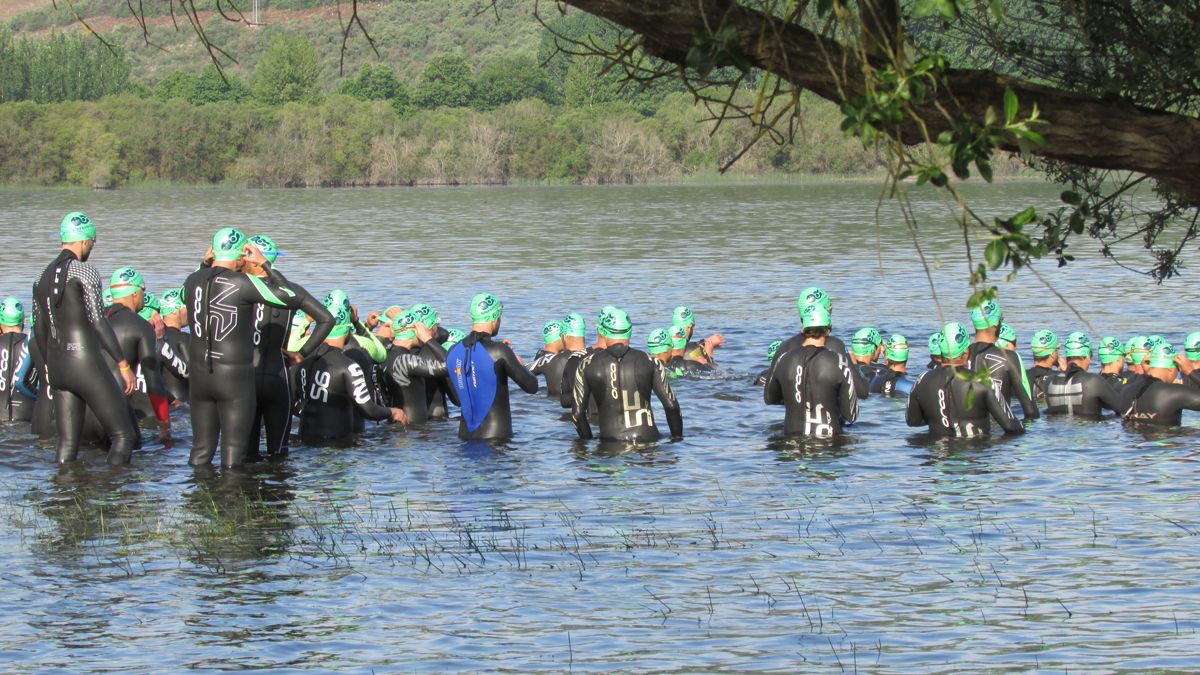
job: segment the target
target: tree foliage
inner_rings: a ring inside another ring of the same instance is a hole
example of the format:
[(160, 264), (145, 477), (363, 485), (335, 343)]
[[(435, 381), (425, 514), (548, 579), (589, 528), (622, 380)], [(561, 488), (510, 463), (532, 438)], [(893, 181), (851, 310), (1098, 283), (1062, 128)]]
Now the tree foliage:
[(475, 79), (474, 96), (477, 106), (486, 109), (492, 109), (506, 104), (528, 99), (539, 99), (552, 104), (561, 102), (561, 87), (546, 71), (542, 69), (534, 58), (522, 55), (516, 55), (499, 58), (490, 62), (481, 69)]
[(412, 96), (408, 86), (398, 79), (391, 67), (383, 64), (367, 64), (362, 67), (357, 76), (342, 81), (337, 88), (337, 92), (360, 100), (385, 100), (390, 102), (397, 113), (403, 115), (409, 113), (412, 108)]
[(46, 40), (14, 39), (11, 32), (0, 28), (0, 102), (23, 101), (49, 102), (77, 100), (91, 100), (125, 91), (129, 84), (129, 65), (121, 51), (111, 51), (96, 41), (80, 35), (57, 34)]
[(311, 43), (301, 36), (276, 35), (272, 39), (269, 47), (254, 74), (253, 88), (255, 96), (262, 102), (275, 105), (292, 102), (311, 102), (317, 100), (320, 95), (316, 53)]
[(455, 107), (465, 107), (471, 104), (474, 94), (474, 79), (470, 64), (463, 56), (456, 54), (443, 54), (432, 59), (421, 74), (414, 88), (413, 99), (416, 105), (423, 108)]

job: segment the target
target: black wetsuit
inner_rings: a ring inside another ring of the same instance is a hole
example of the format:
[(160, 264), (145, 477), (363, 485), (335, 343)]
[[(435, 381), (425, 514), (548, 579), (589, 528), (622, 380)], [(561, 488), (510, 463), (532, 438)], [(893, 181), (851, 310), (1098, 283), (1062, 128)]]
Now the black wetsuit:
[(1021, 407), (1025, 419), (1038, 419), (1040, 412), (1034, 402), (1030, 392), (1025, 389), (1025, 371), (1021, 368), (1019, 357), (1016, 353), (996, 347), (994, 343), (975, 342), (970, 345), (968, 363), (972, 372), (980, 372), (984, 367), (989, 371), (999, 396), (1007, 403), (1015, 396)]
[(165, 386), (172, 399), (184, 402), (189, 401), (188, 362), (189, 347), (191, 336), (176, 328), (166, 326), (163, 337), (158, 344), (159, 356)]
[[(106, 316), (121, 347), (124, 360), (133, 368), (136, 379), (136, 388), (129, 401), (133, 412), (135, 425), (141, 418), (160, 419), (167, 419), (168, 407), (167, 394), (158, 358), (157, 339), (150, 323), (123, 305), (114, 304), (105, 309)], [(106, 360), (113, 373), (120, 373), (114, 360), (106, 356)]]
[[(286, 360), (283, 355), (295, 310), (291, 308), (257, 304), (254, 310), (254, 326), (252, 340), (254, 348), (252, 359), (255, 385), (255, 409), (246, 451), (250, 457), (257, 456), (264, 427), (266, 435), (265, 453), (267, 457), (287, 456), (291, 424), (292, 400)], [(301, 299), (300, 309), (311, 316), (316, 308), (324, 308), (319, 301), (297, 284), (289, 283), (287, 288)]]
[(44, 375), (47, 379), (54, 402), (58, 437), (57, 462), (62, 463), (76, 459), (86, 409), (93, 410), (110, 442), (108, 462), (115, 465), (128, 464), (137, 437), (122, 389), (112, 377), (102, 356), (104, 351), (115, 360), (124, 358), (116, 337), (102, 312), (100, 278), (94, 267), (78, 260), (73, 252), (64, 249), (46, 269), (33, 290), (36, 329), (34, 335), (45, 361)]
[(322, 342), (332, 326), (332, 317), (320, 303), (310, 307), (304, 297), (293, 293), (284, 277), (268, 266), (268, 278), (264, 280), (219, 267), (203, 267), (189, 276), (183, 287), (185, 304), (188, 308), (192, 337), (189, 354), (189, 384), (193, 438), (193, 446), (189, 464), (206, 465), (211, 462), (219, 437), (222, 467), (242, 466), (246, 457), (254, 421), (256, 393), (253, 360), (254, 348), (255, 306), (262, 304), (291, 309), (303, 308), (315, 321), (313, 332), (300, 354), (306, 355)]
[(568, 355), (563, 367), (559, 398), (561, 408), (573, 409), (573, 398), (574, 384), (582, 361), (592, 351), (591, 347), (568, 352), (564, 351)]
[(680, 438), (683, 434), (683, 423), (678, 403), (667, 381), (667, 373), (662, 364), (645, 353), (618, 343), (603, 350), (595, 350), (584, 359), (572, 393), (573, 407), (572, 417), (580, 437), (585, 440), (592, 439), (592, 432), (587, 413), (589, 398), (597, 402), (600, 439), (630, 442), (647, 442), (657, 440), (660, 436), (653, 417), (650, 398), (651, 390), (657, 396), (664, 409), (672, 438)]
[(770, 371), (770, 366), (762, 370), (755, 379), (754, 384), (758, 386), (763, 386), (766, 384), (768, 376)]
[(384, 398), (391, 407), (403, 409), (408, 417), (409, 424), (420, 425), (428, 421), (428, 412), (429, 408), (427, 394), (429, 386), (438, 378), (446, 378), (445, 350), (439, 345), (429, 351), (435, 358), (428, 358), (421, 355), (423, 349), (412, 349), (393, 345), (388, 351), (388, 356), (383, 366), (386, 376), (383, 381)]
[(1086, 371), (1072, 362), (1065, 373), (1054, 373), (1044, 381), (1043, 386), (1047, 404), (1046, 413), (1091, 416), (1100, 416), (1105, 408), (1122, 415), (1127, 411), (1131, 402), (1122, 400), (1121, 392), (1100, 375)]
[(312, 444), (349, 441), (359, 431), (358, 420), (368, 419), (376, 421), (390, 420), (391, 410), (375, 402), (367, 371), (343, 350), (321, 343), (311, 355), (303, 361), (297, 369), (293, 382), (296, 413), (300, 418), (299, 435), (306, 442)]
[(562, 394), (563, 377), (564, 371), (573, 353), (564, 350), (554, 353), (550, 353), (540, 349), (529, 369), (534, 375), (540, 375), (545, 379), (547, 395), (552, 398), (559, 398)]
[[(343, 353), (358, 365), (361, 370), (366, 376), (366, 380), (369, 397), (375, 405), (387, 407), (381, 392), (381, 382), (385, 380), (386, 376), (380, 376), (380, 372), (375, 363), (366, 350), (358, 344), (356, 340), (349, 338), (342, 349)], [(355, 434), (365, 431), (367, 418), (361, 414), (356, 406), (353, 411)]]
[[(1154, 379), (1139, 394), (1133, 401), (1130, 409), (1124, 418), (1128, 421), (1159, 426), (1177, 426), (1182, 423), (1182, 410), (1200, 411), (1200, 391), (1181, 384), (1170, 384)], [(1131, 383), (1130, 387), (1137, 386)]]
[(465, 420), (460, 418), (459, 437), (465, 440), (486, 439), (504, 439), (513, 436), (508, 386), (509, 378), (526, 393), (535, 394), (538, 389), (538, 379), (524, 367), (508, 345), (494, 341), (486, 333), (472, 332), (462, 342), (468, 348), (476, 342), (483, 344), (494, 363), (496, 379), (496, 392), (492, 406), (479, 427), (473, 432), (468, 432)]
[(1035, 365), (1026, 370), (1028, 381), (1030, 385), (1032, 395), (1034, 399), (1038, 399), (1045, 400), (1047, 381), (1058, 373), (1058, 371), (1048, 367), (1040, 365)]
[[(936, 436), (967, 438), (985, 436), (990, 433), (990, 422), (993, 418), (1007, 434), (1024, 434), (1024, 428), (996, 387), (968, 382), (957, 377), (954, 367), (940, 366), (923, 373), (917, 380), (909, 397), (906, 416), (908, 426), (928, 426), (930, 433)], [(967, 404), (969, 394), (973, 389), (972, 406)]]
[(33, 415), (34, 400), (26, 396), (18, 390), (18, 380), (22, 373), (22, 366), (30, 357), (25, 334), (18, 332), (10, 332), (0, 336), (0, 422), (30, 421)]
[(854, 423), (858, 414), (857, 395), (852, 373), (854, 369), (842, 353), (815, 346), (802, 346), (786, 352), (772, 364), (764, 391), (764, 400), (768, 405), (783, 404), (786, 408), (784, 425), (786, 434), (822, 438), (829, 438), (841, 434), (843, 423)]
[(698, 373), (711, 372), (715, 370), (714, 366), (689, 359), (683, 356), (673, 356), (668, 361), (666, 368), (670, 371), (676, 372), (676, 376), (692, 373)]
[[(851, 374), (855, 392), (858, 398), (863, 399), (868, 398), (870, 390), (869, 381), (858, 368), (851, 368)], [(805, 339), (803, 333), (799, 333), (784, 341), (777, 349), (773, 364), (779, 361), (785, 353), (802, 347)], [(843, 357), (849, 363), (850, 359), (844, 343), (840, 338), (828, 335), (825, 341), (825, 349)]]
[[(453, 397), (452, 390), (448, 377), (428, 378), (426, 384), (427, 416), (431, 420), (443, 420), (448, 419), (449, 413), (446, 400)], [(437, 330), (430, 341), (423, 345), (418, 355), (433, 360), (440, 360), (444, 365), (446, 352), (442, 345), (450, 338), (447, 330), (439, 326)]]

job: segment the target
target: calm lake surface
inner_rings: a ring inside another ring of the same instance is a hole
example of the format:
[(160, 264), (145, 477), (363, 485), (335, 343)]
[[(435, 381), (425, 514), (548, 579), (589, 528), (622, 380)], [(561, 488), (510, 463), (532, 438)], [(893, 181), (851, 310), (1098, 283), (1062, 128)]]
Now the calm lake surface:
[[(31, 282), (55, 254), (58, 219), (81, 208), (99, 225), (95, 262), (104, 275), (126, 263), (140, 269), (154, 292), (178, 285), (195, 266), (215, 228), (232, 225), (273, 235), (285, 253), (279, 269), (315, 293), (343, 287), (361, 309), (429, 301), (447, 326), (465, 328), (468, 297), (488, 289), (506, 303), (504, 335), (528, 358), (539, 345), (541, 323), (576, 309), (592, 319), (602, 304), (621, 305), (634, 317), (636, 346), (681, 303), (695, 309), (700, 334), (718, 330), (728, 337), (719, 378), (675, 381), (688, 438), (633, 450), (582, 443), (546, 397), (514, 394), (515, 439), (505, 445), (466, 444), (456, 439), (456, 421), (404, 432), (374, 426), (352, 450), (293, 446), (290, 459), (237, 472), (195, 471), (186, 465), (191, 434), (186, 414), (174, 412), (175, 448), (148, 441), (127, 470), (109, 470), (95, 449), (66, 470), (22, 428), (0, 429), (0, 658), (4, 671), (263, 670), (759, 671), (1188, 670), (1200, 668), (1200, 529), (1197, 413), (1185, 415), (1186, 427), (1154, 434), (1128, 430), (1118, 421), (1037, 420), (1016, 440), (937, 442), (903, 424), (903, 400), (871, 397), (843, 443), (807, 446), (776, 439), (783, 409), (764, 406), (751, 378), (764, 366), (767, 343), (797, 331), (796, 294), (818, 284), (833, 296), (835, 333), (845, 338), (863, 324), (909, 336), (916, 371), (927, 361), (926, 338), (943, 320), (894, 204), (876, 213), (878, 184), (265, 191), (0, 191), (0, 293), (28, 299)], [(1159, 332), (1176, 344), (1199, 327), (1195, 271), (1160, 288), (1083, 250), (1066, 272), (1044, 265), (1044, 278), (1091, 322), (1093, 338)], [(943, 204), (918, 189), (914, 204), (945, 320), (967, 321), (964, 249)], [(1001, 302), (1024, 347), (1038, 327), (1065, 333), (1086, 327), (1030, 274), (1002, 287)], [(1055, 206), (1058, 190), (1035, 182), (968, 189), (974, 208), (986, 217)]]

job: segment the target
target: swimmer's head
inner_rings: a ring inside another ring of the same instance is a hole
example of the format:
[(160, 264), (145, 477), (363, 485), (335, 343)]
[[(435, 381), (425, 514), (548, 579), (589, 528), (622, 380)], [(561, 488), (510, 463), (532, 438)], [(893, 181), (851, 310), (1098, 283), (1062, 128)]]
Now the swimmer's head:
[(1200, 360), (1200, 332), (1194, 332), (1187, 335), (1184, 350), (1186, 355), (1189, 360)]
[(0, 325), (12, 327), (24, 325), (25, 312), (22, 304), (19, 299), (12, 297), (6, 297), (0, 303)]
[(410, 309), (400, 313), (392, 320), (393, 340), (411, 340), (417, 337), (415, 326), (418, 322), (418, 318), (411, 308)]
[(1147, 339), (1146, 336), (1134, 336), (1129, 339), (1125, 348), (1125, 357), (1128, 364), (1134, 366), (1138, 366), (1143, 364), (1149, 352), (1146, 346)]
[(829, 328), (831, 324), (831, 318), (829, 310), (822, 304), (818, 302), (815, 302), (806, 306), (801, 309), (801, 323), (804, 330), (819, 328)]
[(1086, 333), (1080, 332), (1071, 332), (1064, 343), (1064, 356), (1069, 359), (1076, 358), (1090, 358), (1092, 355), (1092, 342), (1090, 338)]
[(1100, 341), (1098, 355), (1101, 364), (1109, 364), (1124, 359), (1124, 343), (1119, 339), (1115, 337), (1105, 337)]
[(666, 353), (671, 351), (672, 346), (670, 333), (667, 330), (659, 328), (651, 331), (647, 338), (647, 352), (651, 355), (657, 355)]
[(941, 345), (942, 355), (946, 358), (952, 360), (956, 360), (966, 353), (970, 346), (970, 337), (965, 327), (957, 322), (949, 322), (943, 328), (942, 333), (942, 337), (944, 341)]
[(1059, 338), (1054, 332), (1048, 329), (1040, 329), (1034, 333), (1030, 341), (1030, 347), (1033, 354), (1037, 359), (1048, 357), (1054, 354), (1059, 347)]
[(775, 340), (768, 346), (767, 353), (767, 361), (773, 362), (780, 346), (783, 344), (783, 340)]
[(678, 325), (686, 328), (695, 326), (695, 318), (690, 308), (684, 306), (680, 306), (673, 309), (672, 320), (673, 325)]
[(999, 327), (996, 343), (997, 347), (1004, 349), (1009, 349), (1014, 347), (1017, 337), (1016, 331), (1008, 324), (1002, 322)]
[(562, 340), (563, 335), (562, 325), (559, 321), (549, 321), (544, 326), (542, 332), (544, 343), (548, 345)]
[(1147, 367), (1155, 369), (1173, 369), (1176, 367), (1175, 360), (1177, 353), (1173, 346), (1168, 343), (1164, 342), (1155, 346), (1149, 353), (1147, 361)]
[(485, 292), (475, 295), (472, 299), (470, 305), (470, 316), (474, 324), (496, 322), (501, 318), (503, 311), (503, 305), (500, 300), (493, 295)]
[(971, 317), (972, 323), (976, 330), (985, 330), (996, 326), (1001, 323), (1002, 313), (999, 304), (993, 299), (989, 299), (981, 302), (979, 306), (972, 308), (971, 313)]
[(631, 337), (632, 329), (632, 323), (627, 313), (619, 308), (611, 307), (607, 313), (601, 314), (597, 329), (600, 335), (610, 340), (627, 340)]
[(323, 304), (333, 317), (334, 326), (327, 337), (333, 339), (344, 337), (352, 331), (352, 313), (350, 301), (346, 293), (338, 288), (326, 294)]
[(928, 347), (931, 357), (938, 358), (943, 356), (941, 346), (942, 341), (940, 332), (929, 335)]
[(867, 356), (873, 356), (877, 351), (882, 341), (882, 337), (878, 330), (872, 327), (865, 327), (858, 330), (851, 339), (851, 352), (856, 356), (864, 357)]
[(810, 287), (803, 290), (797, 299), (797, 308), (800, 313), (803, 313), (805, 307), (813, 304), (817, 304), (823, 307), (827, 313), (831, 313), (832, 309), (832, 301), (829, 295), (822, 289), (818, 287)]
[(274, 240), (269, 236), (261, 234), (257, 234), (248, 238), (248, 242), (255, 245), (260, 251), (268, 262), (273, 264), (279, 255), (281, 255)]
[(586, 326), (584, 317), (580, 313), (574, 312), (569, 314), (562, 320), (563, 330), (563, 335), (569, 337), (575, 337), (582, 338), (585, 336)]
[(415, 317), (417, 322), (422, 324), (431, 330), (440, 323), (440, 317), (433, 307), (425, 303), (418, 303), (409, 308)]
[(466, 333), (458, 329), (451, 328), (447, 329), (448, 337), (446, 342), (442, 343), (443, 348), (448, 350), (456, 344), (462, 341), (466, 337)]
[(893, 334), (888, 340), (885, 345), (885, 358), (891, 362), (907, 362), (909, 355), (909, 345), (905, 336), (898, 334)]
[(140, 291), (144, 291), (146, 286), (143, 278), (133, 267), (120, 267), (111, 274), (109, 287), (110, 297), (114, 299), (121, 299), (135, 294)]
[(167, 317), (184, 308), (184, 303), (182, 295), (182, 289), (172, 289), (162, 294), (159, 300), (159, 308), (160, 316)]
[(66, 214), (60, 222), (60, 242), (65, 244), (81, 241), (90, 241), (96, 239), (96, 231), (94, 223), (84, 213), (77, 211)]
[(673, 325), (670, 334), (672, 351), (676, 351), (685, 349), (688, 341), (687, 330), (685, 327)]
[(153, 293), (146, 291), (143, 296), (143, 307), (137, 314), (145, 320), (149, 321), (155, 313), (161, 313), (161, 306), (159, 298)]
[(247, 242), (245, 235), (238, 229), (228, 227), (218, 230), (212, 240), (213, 261), (225, 262), (240, 260), (244, 254), (244, 248)]

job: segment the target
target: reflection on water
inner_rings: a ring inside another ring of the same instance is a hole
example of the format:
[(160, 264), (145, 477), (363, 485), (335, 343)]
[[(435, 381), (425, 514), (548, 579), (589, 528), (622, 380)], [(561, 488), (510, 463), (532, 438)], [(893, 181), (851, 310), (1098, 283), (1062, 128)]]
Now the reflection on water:
[[(102, 272), (133, 263), (157, 292), (182, 281), (216, 227), (233, 223), (272, 234), (285, 252), (280, 266), (315, 293), (340, 285), (364, 308), (428, 300), (450, 326), (465, 326), (465, 299), (484, 289), (506, 301), (505, 336), (531, 357), (546, 319), (614, 303), (631, 311), (639, 339), (685, 302), (698, 312), (699, 331), (720, 330), (728, 339), (721, 378), (677, 382), (687, 439), (633, 447), (579, 441), (557, 405), (543, 397), (514, 397), (517, 438), (502, 444), (461, 443), (451, 422), (409, 432), (373, 427), (354, 448), (294, 448), (290, 459), (233, 472), (189, 469), (187, 415), (176, 417), (174, 449), (148, 442), (129, 469), (110, 470), (97, 450), (63, 471), (53, 466), (53, 450), (17, 428), (0, 430), (0, 657), (11, 671), (218, 668), (294, 670), (692, 670), (1119, 668), (1194, 670), (1200, 611), (1200, 518), (1195, 509), (1198, 428), (1146, 431), (1108, 420), (1041, 419), (1020, 439), (937, 440), (903, 426), (903, 401), (871, 398), (846, 438), (820, 444), (779, 438), (782, 409), (765, 407), (750, 380), (764, 365), (766, 344), (796, 331), (795, 293), (818, 282), (835, 298), (835, 331), (843, 337), (864, 323), (909, 336), (914, 364), (924, 363), (923, 339), (941, 320), (897, 216), (885, 209), (876, 224), (874, 187), (806, 186), (303, 191), (5, 192), (0, 251), (8, 293), (20, 294), (53, 253), (53, 225), (66, 210), (87, 210), (102, 229), (96, 261)], [(1102, 333), (1160, 332), (1177, 340), (1194, 328), (1170, 308), (1195, 306), (1192, 285), (1149, 286), (1080, 251), (1078, 266), (1043, 273)], [(1078, 326), (1043, 287), (1024, 277), (1001, 288), (1007, 318), (1025, 337), (1044, 325), (1064, 334)], [(951, 223), (927, 220), (922, 230), (946, 317), (963, 320), (962, 259)], [(980, 190), (974, 204), (985, 217), (1056, 200), (1056, 192), (1029, 183)], [(1113, 288), (1137, 289), (1137, 311), (1113, 300)], [(941, 216), (938, 204), (916, 202), (921, 217)]]

